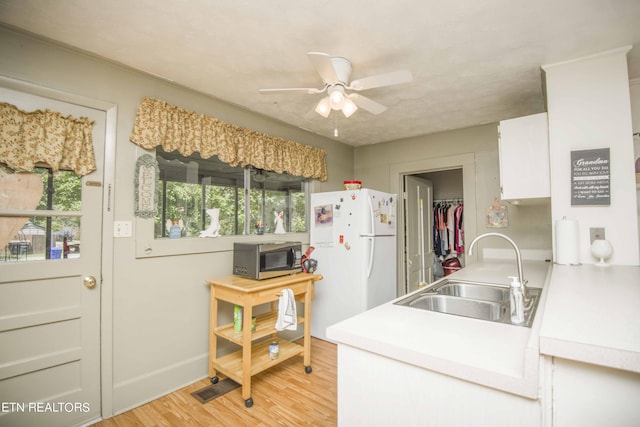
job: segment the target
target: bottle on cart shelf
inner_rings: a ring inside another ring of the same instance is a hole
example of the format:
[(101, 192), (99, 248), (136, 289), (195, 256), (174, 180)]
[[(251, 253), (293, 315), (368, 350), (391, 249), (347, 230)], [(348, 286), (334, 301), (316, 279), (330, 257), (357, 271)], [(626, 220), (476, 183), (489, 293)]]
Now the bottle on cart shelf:
[(242, 332), (242, 317), (243, 315), (242, 310), (242, 306), (236, 305), (234, 307), (234, 317), (233, 315), (234, 323), (234, 332)]

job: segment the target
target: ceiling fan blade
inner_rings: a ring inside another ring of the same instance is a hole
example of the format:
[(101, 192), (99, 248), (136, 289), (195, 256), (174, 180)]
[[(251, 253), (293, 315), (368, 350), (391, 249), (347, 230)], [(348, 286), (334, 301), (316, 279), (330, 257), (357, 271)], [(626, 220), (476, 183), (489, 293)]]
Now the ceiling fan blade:
[(326, 90), (326, 86), (321, 89), (313, 88), (283, 88), (265, 89), (261, 89), (258, 91), (262, 94), (268, 94), (287, 93), (296, 92), (310, 94), (315, 94), (323, 92)]
[(317, 52), (308, 52), (307, 54), (314, 67), (322, 78), (325, 84), (333, 84), (340, 80), (339, 79), (330, 57), (328, 54)]
[[(303, 116), (305, 120), (311, 120), (316, 118), (319, 117), (317, 112), (315, 110), (315, 105), (313, 109), (312, 107), (309, 111), (308, 110), (304, 116)], [(305, 129), (307, 130), (309, 130), (310, 129)], [(306, 128), (302, 128), (304, 129)]]
[(361, 95), (353, 93), (348, 95), (348, 96), (358, 107), (368, 111), (373, 114), (376, 115), (380, 114), (388, 108), (379, 103)]
[(369, 89), (393, 85), (398, 84), (411, 82), (413, 79), (412, 73), (406, 69), (398, 71), (372, 76), (352, 81), (348, 89), (357, 90), (359, 91)]

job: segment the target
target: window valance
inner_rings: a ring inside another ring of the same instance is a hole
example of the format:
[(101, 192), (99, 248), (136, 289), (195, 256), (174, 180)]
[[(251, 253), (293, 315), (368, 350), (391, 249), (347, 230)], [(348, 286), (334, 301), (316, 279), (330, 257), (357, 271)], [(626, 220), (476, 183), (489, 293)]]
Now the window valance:
[(176, 151), (186, 157), (197, 151), (204, 159), (217, 155), (220, 160), (232, 166), (240, 165), (245, 166), (249, 165), (262, 169), (326, 181), (327, 171), (324, 150), (247, 129), (223, 122), (213, 117), (188, 111), (160, 100), (144, 97), (139, 107), (130, 141), (146, 149), (153, 149), (159, 145), (167, 152)]
[(92, 128), (94, 122), (85, 117), (75, 118), (71, 116), (64, 116), (58, 112), (50, 110), (25, 112), (8, 103), (0, 103), (0, 161), (15, 170), (24, 171), (32, 171), (37, 163), (49, 165), (54, 171), (63, 170), (70, 170), (81, 176), (88, 174), (96, 169), (92, 135)]

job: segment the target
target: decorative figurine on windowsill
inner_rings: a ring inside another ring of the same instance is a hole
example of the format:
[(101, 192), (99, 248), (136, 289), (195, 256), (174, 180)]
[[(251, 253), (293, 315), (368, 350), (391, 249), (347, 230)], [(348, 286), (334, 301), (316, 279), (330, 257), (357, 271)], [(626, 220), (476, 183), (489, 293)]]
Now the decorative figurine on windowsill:
[(209, 227), (205, 230), (200, 232), (199, 237), (219, 237), (219, 231), (221, 227), (219, 221), (219, 216), (220, 208), (212, 208), (206, 210), (207, 214), (210, 216), (211, 220)]
[(259, 235), (263, 235), (264, 233), (264, 228), (265, 230), (264, 224), (262, 220), (258, 220), (256, 224), (256, 233)]
[(274, 215), (275, 229), (274, 234), (285, 234), (286, 232), (284, 228), (283, 221), (283, 212), (280, 212), (274, 211)]
[(169, 236), (169, 238), (180, 238), (182, 235), (182, 231), (184, 228), (184, 224), (182, 220), (172, 219), (174, 220), (167, 220), (166, 224), (166, 228)]

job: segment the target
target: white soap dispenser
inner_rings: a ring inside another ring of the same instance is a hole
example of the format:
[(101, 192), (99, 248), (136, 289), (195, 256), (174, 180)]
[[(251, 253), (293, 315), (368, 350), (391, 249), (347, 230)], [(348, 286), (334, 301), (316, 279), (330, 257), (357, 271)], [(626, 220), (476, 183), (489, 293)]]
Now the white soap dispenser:
[(524, 311), (524, 298), (523, 289), (518, 277), (509, 276), (511, 280), (510, 295), (510, 310), (511, 320), (512, 324), (523, 324), (525, 320)]

